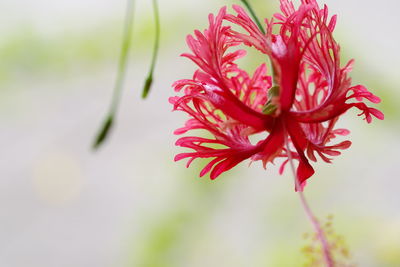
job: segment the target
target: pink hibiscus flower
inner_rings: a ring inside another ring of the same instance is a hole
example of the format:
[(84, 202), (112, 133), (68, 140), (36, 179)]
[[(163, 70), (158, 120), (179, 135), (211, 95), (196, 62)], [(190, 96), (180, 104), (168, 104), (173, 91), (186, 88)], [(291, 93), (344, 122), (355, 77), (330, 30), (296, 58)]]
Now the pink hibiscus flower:
[[(260, 30), (255, 23), (240, 6), (232, 6), (237, 14), (227, 14), (225, 7), (220, 10), (217, 16), (209, 14), (209, 27), (203, 33), (197, 30), (186, 38), (192, 54), (182, 54), (193, 61), (198, 67), (192, 78), (176, 81), (172, 87), (183, 95), (170, 98), (175, 110), (185, 111), (190, 117), (184, 127), (176, 130), (174, 134), (182, 134), (194, 129), (203, 129), (209, 133), (211, 137), (186, 136), (178, 139), (176, 145), (188, 148), (192, 151), (176, 155), (175, 160), (189, 158), (187, 166), (196, 158), (211, 158), (210, 162), (201, 170), (200, 177), (210, 172), (211, 180), (248, 158), (254, 161), (261, 160), (265, 167), (277, 158), (282, 158), (281, 173), (289, 159), (298, 160), (296, 190), (302, 190), (307, 179), (315, 173), (309, 161), (316, 161), (318, 156), (326, 162), (331, 162), (330, 156), (336, 156), (351, 145), (351, 141), (345, 141), (335, 144), (331, 143), (336, 136), (350, 133), (345, 129), (335, 129), (335, 125), (341, 115), (351, 108), (359, 109), (367, 122), (371, 122), (373, 116), (379, 119), (384, 119), (383, 113), (366, 105), (363, 101), (367, 100), (378, 104), (381, 100), (361, 85), (352, 86), (349, 75), (353, 60), (341, 68), (340, 59), (340, 50), (332, 35), (336, 21), (336, 16), (329, 18), (327, 6), (320, 8), (315, 0), (302, 0), (300, 6), (296, 9), (291, 1), (281, 0), (281, 13), (275, 14), (274, 19), (266, 20), (265, 32)], [(267, 64), (261, 64), (251, 76), (236, 64), (236, 60), (246, 55), (245, 50), (235, 49), (240, 44), (255, 48), (261, 53), (269, 57), (272, 67), (272, 77), (267, 75)], [(251, 135), (266, 132), (268, 136), (259, 142), (251, 142)], [(237, 31), (230, 27), (231, 23), (236, 26)]]

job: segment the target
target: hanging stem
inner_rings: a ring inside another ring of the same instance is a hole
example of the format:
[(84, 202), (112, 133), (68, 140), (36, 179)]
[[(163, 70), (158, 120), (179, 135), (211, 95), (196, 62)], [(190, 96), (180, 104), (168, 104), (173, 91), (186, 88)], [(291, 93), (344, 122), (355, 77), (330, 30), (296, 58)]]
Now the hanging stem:
[(246, 0), (241, 0), (241, 1), (246, 7), (250, 13), (260, 30), (263, 34), (265, 34), (265, 30), (262, 26), (261, 22), (260, 21), (255, 13), (254, 9), (252, 7), (248, 1)]
[(153, 51), (152, 59), (150, 69), (147, 78), (146, 78), (144, 87), (142, 93), (142, 98), (146, 98), (151, 88), (151, 87), (153, 80), (153, 74), (158, 55), (159, 46), (160, 32), (160, 25), (159, 12), (157, 0), (153, 0), (154, 22), (155, 20), (155, 37)]
[(120, 102), (123, 85), (125, 79), (125, 75), (127, 67), (128, 60), (129, 50), (131, 43), (131, 36), (133, 24), (134, 4), (134, 0), (127, 0), (127, 5), (125, 18), (124, 25), (124, 29), (122, 45), (119, 59), (117, 77), (115, 82), (113, 94), (109, 110), (101, 127), (97, 135), (93, 144), (93, 149), (97, 149), (106, 139), (110, 132), (114, 123), (114, 119), (118, 109)]
[[(261, 23), (256, 14), (254, 10), (250, 4), (247, 0), (241, 0), (241, 1), (246, 7), (250, 13), (257, 25), (261, 32), (265, 35), (266, 33), (264, 28), (263, 28)], [(273, 83), (274, 85), (278, 85), (279, 83), (277, 78), (275, 74), (277, 73), (276, 68), (275, 64), (274, 66), (272, 59), (271, 62), (271, 67), (273, 75), (272, 74), (273, 79)]]
[[(301, 202), (303, 208), (307, 216), (311, 222), (317, 234), (317, 237), (321, 244), (323, 252), (324, 259), (326, 267), (334, 267), (334, 262), (331, 254), (330, 247), (324, 232), (318, 220), (311, 209), (305, 196), (302, 190), (299, 190), (298, 192)], [(291, 169), (295, 182), (295, 186), (300, 189), (300, 185), (298, 180), (293, 161), (293, 158), (290, 149), (288, 139), (288, 134), (285, 128), (285, 144)]]

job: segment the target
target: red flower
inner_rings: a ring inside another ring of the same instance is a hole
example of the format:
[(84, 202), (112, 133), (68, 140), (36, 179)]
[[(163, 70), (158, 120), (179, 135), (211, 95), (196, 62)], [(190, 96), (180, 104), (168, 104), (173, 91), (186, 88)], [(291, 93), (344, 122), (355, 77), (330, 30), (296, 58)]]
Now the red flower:
[[(320, 9), (315, 0), (303, 0), (298, 9), (295, 9), (293, 3), (286, 0), (281, 0), (281, 13), (274, 15), (275, 19), (266, 20), (266, 34), (262, 32), (241, 7), (233, 5), (236, 15), (226, 13), (226, 7), (222, 8), (217, 16), (209, 15), (209, 28), (202, 33), (196, 30), (193, 36), (189, 35), (186, 40), (193, 54), (182, 54), (196, 63), (199, 68), (194, 74), (192, 79), (178, 80), (173, 86), (177, 92), (181, 91), (183, 96), (169, 98), (175, 110), (182, 110), (190, 116), (184, 127), (176, 130), (174, 134), (182, 134), (195, 129), (202, 129), (207, 131), (212, 137), (185, 136), (177, 140), (176, 145), (183, 147), (190, 148), (191, 152), (178, 154), (174, 160), (189, 158), (188, 167), (195, 158), (208, 158), (212, 159), (201, 172), (200, 177), (211, 171), (211, 179), (232, 168), (245, 159), (261, 160), (265, 166), (277, 158), (283, 158), (281, 173), (289, 159), (285, 139), (289, 142), (290, 155), (300, 162), (297, 169), (297, 178), (302, 191), (306, 180), (315, 173), (308, 160), (316, 161), (316, 154), (326, 162), (331, 162), (330, 156), (336, 156), (351, 145), (350, 140), (335, 144), (330, 143), (337, 135), (347, 135), (350, 131), (343, 129), (335, 129), (335, 124), (340, 116), (352, 107), (358, 108), (369, 124), (374, 116), (379, 119), (383, 119), (384, 115), (376, 109), (369, 107), (361, 101), (365, 99), (377, 104), (381, 100), (361, 85), (351, 86), (351, 80), (348, 76), (352, 65), (352, 60), (344, 67), (340, 66), (339, 46), (332, 37), (336, 21), (336, 15), (329, 19), (327, 7)], [(273, 67), (273, 77), (266, 75), (267, 69), (265, 64), (260, 65), (251, 76), (234, 62), (245, 55), (245, 51), (233, 48), (241, 44), (253, 47), (269, 57)], [(254, 143), (249, 140), (250, 135), (263, 132), (269, 133), (264, 140)], [(224, 26), (223, 22), (229, 22), (243, 29), (243, 32), (234, 31), (230, 26)], [(279, 34), (272, 32), (278, 27)]]

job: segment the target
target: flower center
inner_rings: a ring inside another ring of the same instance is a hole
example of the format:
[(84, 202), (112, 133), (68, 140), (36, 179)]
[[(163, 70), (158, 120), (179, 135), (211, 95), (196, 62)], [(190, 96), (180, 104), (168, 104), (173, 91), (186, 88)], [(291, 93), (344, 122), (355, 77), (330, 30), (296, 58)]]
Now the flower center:
[(267, 115), (277, 115), (276, 112), (278, 108), (278, 101), (280, 89), (280, 87), (276, 85), (272, 87), (271, 88), (268, 92), (268, 100), (264, 106), (263, 109), (263, 113)]

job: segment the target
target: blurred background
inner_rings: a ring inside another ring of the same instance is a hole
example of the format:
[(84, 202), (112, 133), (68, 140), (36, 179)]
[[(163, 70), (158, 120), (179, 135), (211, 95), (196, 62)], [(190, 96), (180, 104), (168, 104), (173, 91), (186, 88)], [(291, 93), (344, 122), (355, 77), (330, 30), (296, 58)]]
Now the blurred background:
[[(277, 166), (265, 170), (257, 162), (249, 168), (245, 162), (214, 181), (197, 176), (204, 162), (196, 162), (187, 170), (183, 162), (173, 163), (173, 156), (183, 150), (174, 146), (173, 130), (183, 125), (185, 114), (169, 112), (173, 109), (166, 99), (174, 94), (170, 84), (177, 79), (190, 77), (195, 65), (178, 55), (187, 50), (184, 37), (195, 29), (204, 29), (207, 25), (207, 15), (218, 10), (223, 5), (230, 5), (239, 1), (160, 0), (162, 27), (160, 58), (157, 65), (154, 86), (147, 100), (140, 100), (141, 90), (150, 62), (154, 28), (150, 1), (137, 0), (131, 54), (121, 106), (111, 138), (97, 152), (91, 151), (91, 143), (107, 111), (116, 75), (126, 0), (57, 0), (16, 1), (2, 0), (0, 4), (0, 227), (0, 266), (10, 267), (95, 266), (141, 266), (145, 267), (248, 266), (301, 266), (305, 259), (300, 251), (308, 242), (302, 238), (303, 233), (312, 231), (293, 188), (292, 178), (289, 171), (280, 177)], [(398, 68), (400, 60), (399, 3), (394, 0), (371, 1), (339, 0), (325, 0), (332, 14), (340, 14), (335, 36), (342, 48), (343, 60), (356, 59), (353, 75), (354, 83), (362, 83), (384, 100), (378, 107), (387, 115), (384, 122), (376, 120), (370, 125), (356, 116), (357, 111), (349, 111), (339, 124), (350, 129), (353, 146), (334, 160), (333, 164), (316, 164), (316, 173), (306, 188), (306, 194), (316, 213), (322, 218), (332, 213), (335, 232), (344, 236), (354, 262), (361, 266), (400, 267), (400, 230), (399, 119), (400, 109), (398, 104), (400, 79)], [(278, 1), (253, 0), (259, 17), (268, 17), (278, 10)]]

